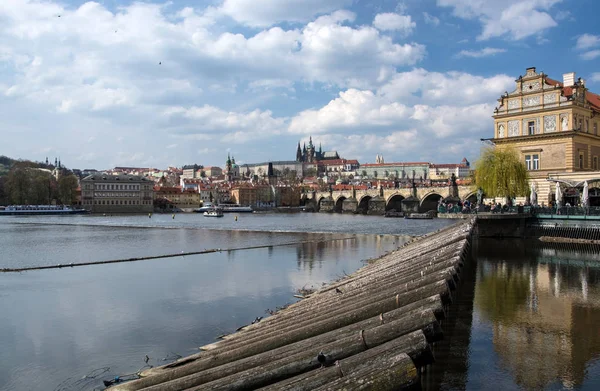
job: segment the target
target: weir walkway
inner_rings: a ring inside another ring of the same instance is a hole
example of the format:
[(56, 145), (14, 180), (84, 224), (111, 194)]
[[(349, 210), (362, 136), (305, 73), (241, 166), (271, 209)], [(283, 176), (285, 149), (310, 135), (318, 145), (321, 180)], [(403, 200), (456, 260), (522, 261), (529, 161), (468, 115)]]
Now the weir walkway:
[(468, 220), (416, 239), (341, 280), (323, 288), (269, 317), (247, 326), (213, 344), (201, 347), (200, 352), (167, 365), (140, 372), (141, 379), (115, 385), (110, 390), (300, 390), (375, 389), (379, 390), (420, 389), (421, 372), (434, 362), (434, 344), (443, 338), (444, 332), (441, 321), (445, 318), (458, 288), (463, 267), (469, 267), (471, 237), (475, 220)]

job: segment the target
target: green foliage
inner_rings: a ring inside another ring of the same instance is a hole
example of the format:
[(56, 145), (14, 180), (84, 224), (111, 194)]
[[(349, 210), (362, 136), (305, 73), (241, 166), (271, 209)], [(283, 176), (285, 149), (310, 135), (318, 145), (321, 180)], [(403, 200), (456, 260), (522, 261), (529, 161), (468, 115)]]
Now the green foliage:
[(525, 196), (530, 192), (528, 182), (529, 176), (525, 164), (521, 161), (517, 152), (513, 149), (485, 148), (475, 165), (475, 186), (482, 189), (484, 193), (487, 197), (506, 197), (509, 199), (519, 196)]
[(78, 187), (78, 180), (76, 176), (72, 175), (61, 176), (58, 182), (58, 197), (61, 204), (68, 205), (72, 205), (75, 200), (77, 187)]
[(529, 292), (529, 288), (530, 284), (529, 275), (514, 270), (509, 267), (508, 272), (504, 272), (501, 265), (496, 264), (491, 267), (483, 269), (481, 274), (475, 294), (474, 304), (486, 320), (496, 323), (505, 323), (514, 318), (518, 312), (524, 309), (526, 305)]

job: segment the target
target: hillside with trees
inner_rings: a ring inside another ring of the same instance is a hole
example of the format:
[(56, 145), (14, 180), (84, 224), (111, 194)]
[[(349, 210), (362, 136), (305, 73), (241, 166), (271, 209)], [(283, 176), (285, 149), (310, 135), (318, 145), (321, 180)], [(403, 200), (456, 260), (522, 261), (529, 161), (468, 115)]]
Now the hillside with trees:
[(62, 168), (58, 180), (53, 174), (54, 166), (48, 164), (23, 160), (15, 160), (5, 156), (0, 156), (0, 205), (8, 205), (12, 204), (21, 205), (37, 205), (53, 203), (71, 205), (75, 201), (78, 179), (67, 168)]

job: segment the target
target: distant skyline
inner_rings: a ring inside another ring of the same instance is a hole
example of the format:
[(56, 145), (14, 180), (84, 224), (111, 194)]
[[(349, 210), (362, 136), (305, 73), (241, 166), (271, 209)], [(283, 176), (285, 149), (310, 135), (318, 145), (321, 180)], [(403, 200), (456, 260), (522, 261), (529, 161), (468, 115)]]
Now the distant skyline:
[(239, 164), (279, 160), (294, 160), (298, 141), (321, 143), (324, 150), (337, 150), (342, 157), (373, 164), (378, 153), (387, 161), (428, 161), (436, 163), (459, 163), (464, 156), (471, 161), (478, 156), (482, 139), (493, 135), (493, 111), (502, 92), (514, 90), (514, 79), (533, 66), (559, 81), (567, 71), (585, 79), (589, 90), (600, 94), (600, 31), (597, 26), (600, 3), (593, 0), (506, 0), (501, 2), (474, 0), (407, 0), (403, 1), (311, 0), (102, 1), (2, 0), (0, 4), (0, 155), (40, 161), (59, 157), (66, 167), (107, 169), (117, 166), (158, 167), (195, 164), (223, 166), (230, 152)]

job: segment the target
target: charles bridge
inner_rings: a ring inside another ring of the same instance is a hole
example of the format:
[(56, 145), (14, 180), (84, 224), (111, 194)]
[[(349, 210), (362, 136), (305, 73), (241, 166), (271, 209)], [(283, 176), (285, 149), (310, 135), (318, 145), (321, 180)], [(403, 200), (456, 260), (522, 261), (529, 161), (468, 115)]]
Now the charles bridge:
[(351, 188), (339, 191), (316, 191), (303, 194), (302, 198), (305, 206), (316, 211), (325, 212), (378, 214), (383, 214), (387, 211), (394, 210), (408, 212), (425, 212), (436, 209), (441, 198), (451, 201), (464, 201), (477, 202), (477, 193), (472, 186), (458, 185), (451, 185), (442, 187), (429, 186), (425, 187), (416, 186), (412, 188), (385, 188), (361, 190)]

